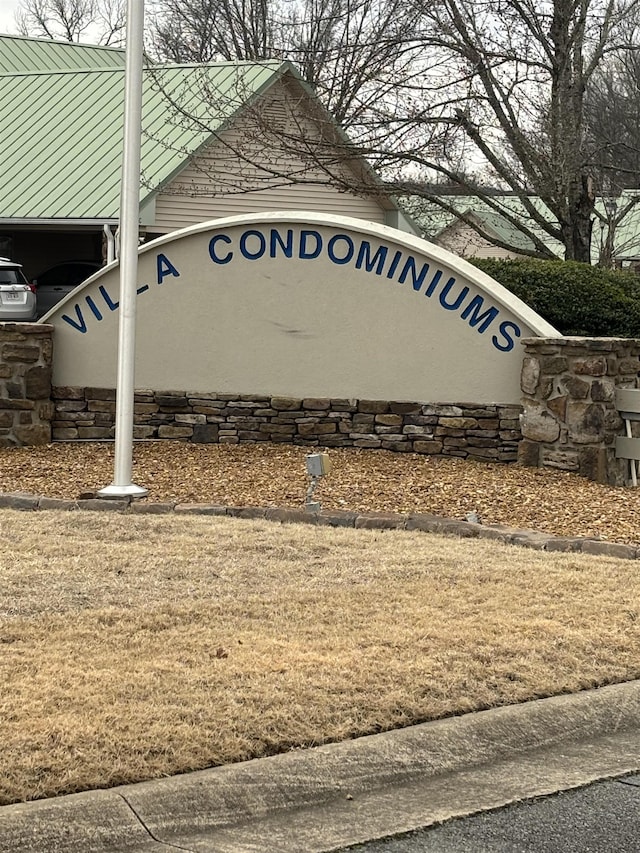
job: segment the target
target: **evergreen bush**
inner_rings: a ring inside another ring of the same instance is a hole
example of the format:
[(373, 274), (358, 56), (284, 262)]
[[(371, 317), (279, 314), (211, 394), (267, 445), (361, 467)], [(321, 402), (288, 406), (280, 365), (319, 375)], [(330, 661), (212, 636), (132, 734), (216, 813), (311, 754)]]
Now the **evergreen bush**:
[(576, 262), (527, 259), (506, 260), (488, 259), (474, 259), (472, 263), (499, 282), (543, 317), (564, 335), (573, 335), (603, 337), (640, 337), (640, 278), (633, 273), (599, 268)]

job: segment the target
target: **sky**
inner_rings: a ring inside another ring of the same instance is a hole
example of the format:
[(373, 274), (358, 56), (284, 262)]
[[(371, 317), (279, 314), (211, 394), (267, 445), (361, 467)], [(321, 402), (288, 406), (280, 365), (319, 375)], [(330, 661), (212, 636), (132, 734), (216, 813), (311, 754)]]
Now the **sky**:
[(20, 4), (19, 0), (0, 0), (0, 32), (16, 32), (15, 19), (15, 11), (19, 8)]

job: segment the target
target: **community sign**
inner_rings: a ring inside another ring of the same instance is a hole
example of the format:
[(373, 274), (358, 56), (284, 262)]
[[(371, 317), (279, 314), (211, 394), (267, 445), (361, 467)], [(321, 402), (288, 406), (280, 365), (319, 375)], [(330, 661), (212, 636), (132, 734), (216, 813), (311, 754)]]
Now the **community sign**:
[[(502, 286), (465, 261), (431, 243), (395, 229), (357, 219), (304, 212), (280, 212), (218, 219), (163, 236), (140, 249), (137, 288), (135, 385), (139, 389), (280, 396), (454, 402), (514, 403), (520, 399), (521, 339), (530, 336), (559, 337), (556, 330)], [(54, 385), (115, 388), (119, 315), (119, 269), (116, 261), (91, 277), (40, 321), (54, 325)]]

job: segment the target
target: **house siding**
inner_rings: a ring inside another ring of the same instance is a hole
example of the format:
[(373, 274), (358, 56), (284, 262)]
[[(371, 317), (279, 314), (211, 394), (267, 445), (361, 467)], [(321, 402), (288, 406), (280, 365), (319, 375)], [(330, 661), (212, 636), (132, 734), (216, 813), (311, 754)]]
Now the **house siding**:
[(445, 229), (434, 242), (457, 255), (467, 258), (479, 258), (512, 259), (521, 257), (519, 254), (494, 245), (485, 240), (472, 228), (464, 223), (457, 222)]
[(349, 216), (384, 224), (385, 220), (384, 211), (373, 202), (351, 196), (326, 187), (297, 185), (286, 188), (272, 189), (223, 197), (189, 197), (166, 194), (158, 198), (154, 231), (164, 233), (212, 219), (239, 214), (265, 212), (275, 210), (305, 210)]
[[(312, 139), (322, 132), (317, 123), (306, 117), (304, 100), (291, 101), (284, 84), (278, 84), (261, 103), (259, 110), (251, 109), (235, 121), (233, 127), (222, 131), (215, 142), (193, 159), (156, 198), (155, 232), (164, 233), (212, 219), (239, 214), (258, 213), (273, 210), (305, 210), (349, 216), (384, 224), (386, 212), (381, 202), (375, 198), (344, 191), (329, 182), (321, 166), (304, 160), (289, 149), (282, 139), (287, 133), (298, 134), (301, 130)], [(335, 162), (333, 158), (329, 169), (349, 186), (358, 180), (347, 164)], [(290, 175), (293, 181), (304, 175), (304, 183), (287, 183), (283, 176)], [(278, 127), (283, 128), (283, 137), (274, 134)]]

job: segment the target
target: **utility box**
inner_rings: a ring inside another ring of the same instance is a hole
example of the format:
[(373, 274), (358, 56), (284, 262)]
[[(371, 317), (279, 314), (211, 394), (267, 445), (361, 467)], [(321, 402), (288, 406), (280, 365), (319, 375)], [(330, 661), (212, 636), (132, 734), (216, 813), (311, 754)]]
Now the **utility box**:
[(306, 467), (308, 475), (312, 477), (320, 477), (328, 474), (331, 469), (331, 461), (327, 453), (315, 453), (306, 456)]

